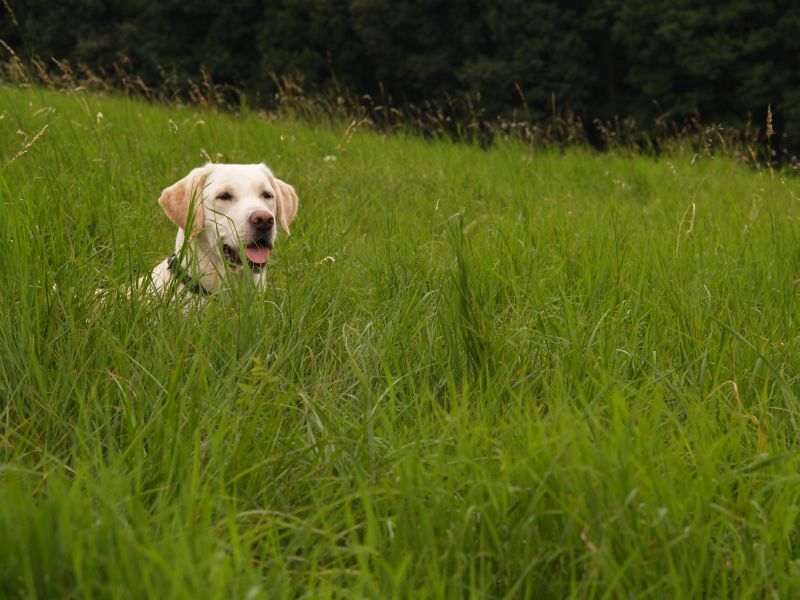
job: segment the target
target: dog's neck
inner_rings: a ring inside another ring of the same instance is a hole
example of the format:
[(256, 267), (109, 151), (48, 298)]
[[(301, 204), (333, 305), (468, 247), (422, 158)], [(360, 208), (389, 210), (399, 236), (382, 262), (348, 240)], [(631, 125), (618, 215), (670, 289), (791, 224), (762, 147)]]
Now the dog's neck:
[[(211, 233), (203, 230), (186, 242), (184, 230), (179, 229), (176, 239), (175, 248), (175, 253), (180, 258), (180, 268), (209, 293), (217, 293), (221, 288), (223, 276), (242, 276), (242, 270), (233, 268), (225, 264), (222, 258)], [(188, 248), (184, 248), (184, 244), (188, 244)]]

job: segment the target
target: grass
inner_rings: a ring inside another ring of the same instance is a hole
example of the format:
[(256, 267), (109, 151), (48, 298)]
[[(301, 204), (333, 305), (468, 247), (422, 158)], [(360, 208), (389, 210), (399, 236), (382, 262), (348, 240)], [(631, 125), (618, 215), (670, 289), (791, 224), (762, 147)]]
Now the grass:
[[(574, 149), (562, 154), (504, 142), (490, 149), (290, 122), (268, 122), (251, 113), (235, 116), (93, 95), (1, 87), (0, 97), (0, 598), (155, 598), (519, 598), (791, 597), (800, 594), (800, 513), (798, 289), (792, 283), (800, 274), (800, 181), (787, 173), (750, 170), (722, 157), (676, 155), (657, 159)], [(175, 231), (155, 202), (161, 190), (207, 158), (229, 162), (265, 161), (298, 190), (302, 203), (290, 237), (280, 237), (271, 261), (269, 290), (260, 295), (244, 284), (184, 313), (173, 302), (123, 298), (98, 306), (93, 290), (132, 282), (171, 252)]]

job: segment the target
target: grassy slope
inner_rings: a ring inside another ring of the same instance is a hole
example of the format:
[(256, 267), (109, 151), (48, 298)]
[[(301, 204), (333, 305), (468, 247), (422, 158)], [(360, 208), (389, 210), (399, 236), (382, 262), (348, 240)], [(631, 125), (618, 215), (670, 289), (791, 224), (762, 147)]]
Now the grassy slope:
[[(798, 294), (791, 281), (800, 275), (800, 183), (707, 157), (652, 160), (572, 151), (564, 155), (505, 145), (490, 150), (356, 133), (343, 154), (344, 131), (147, 105), (122, 99), (0, 88), (0, 146), (4, 163), (46, 123), (48, 128), (26, 153), (0, 171), (0, 596), (280, 598), (290, 596), (539, 597), (790, 595), (800, 593), (798, 551)], [(281, 237), (271, 263), (269, 292), (235, 289), (184, 316), (173, 304), (120, 300), (101, 307), (92, 302), (95, 286), (121, 284), (140, 275), (171, 251), (175, 232), (155, 203), (160, 190), (202, 162), (201, 153), (230, 162), (265, 160), (300, 192), (301, 208), (291, 238)]]

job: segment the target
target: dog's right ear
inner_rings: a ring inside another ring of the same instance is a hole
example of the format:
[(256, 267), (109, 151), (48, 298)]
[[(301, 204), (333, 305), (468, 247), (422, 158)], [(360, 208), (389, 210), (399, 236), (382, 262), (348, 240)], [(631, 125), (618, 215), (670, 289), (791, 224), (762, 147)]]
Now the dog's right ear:
[(204, 226), (203, 190), (206, 178), (210, 170), (210, 163), (205, 166), (193, 169), (188, 175), (176, 183), (164, 189), (159, 199), (159, 203), (168, 217), (180, 228), (185, 231), (190, 230), (190, 236), (198, 233)]

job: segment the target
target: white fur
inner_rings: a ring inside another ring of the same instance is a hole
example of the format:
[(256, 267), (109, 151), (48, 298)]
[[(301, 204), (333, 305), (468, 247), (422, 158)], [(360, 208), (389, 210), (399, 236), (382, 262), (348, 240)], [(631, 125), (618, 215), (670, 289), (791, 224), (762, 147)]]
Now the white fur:
[[(264, 164), (208, 164), (198, 169), (176, 184), (165, 189), (160, 200), (170, 218), (177, 223), (182, 223), (163, 203), (169, 191), (184, 182), (202, 181), (191, 193), (196, 218), (194, 222), (202, 222), (202, 227), (187, 238), (185, 229), (179, 226), (175, 244), (175, 252), (181, 258), (180, 271), (199, 283), (210, 293), (218, 292), (226, 279), (239, 278), (247, 274), (252, 276), (256, 285), (261, 285), (265, 277), (264, 269), (254, 270), (246, 266), (231, 264), (222, 250), (223, 244), (239, 249), (258, 239), (265, 239), (273, 248), (279, 224), (288, 234), (288, 226), (296, 212), (297, 198), (292, 187), (277, 179)], [(157, 265), (151, 273), (150, 280), (156, 292), (161, 293), (166, 291), (185, 288), (168, 266), (168, 258)], [(276, 221), (269, 232), (259, 232), (250, 223), (251, 214), (258, 211), (267, 211)], [(231, 199), (220, 199), (224, 193), (230, 194)], [(186, 223), (187, 215), (183, 214), (182, 225)], [(243, 263), (247, 260), (240, 254)]]

